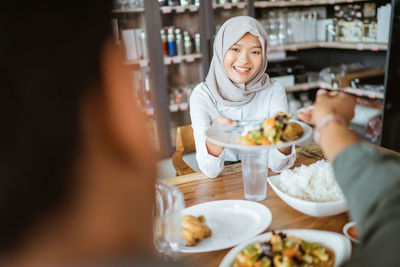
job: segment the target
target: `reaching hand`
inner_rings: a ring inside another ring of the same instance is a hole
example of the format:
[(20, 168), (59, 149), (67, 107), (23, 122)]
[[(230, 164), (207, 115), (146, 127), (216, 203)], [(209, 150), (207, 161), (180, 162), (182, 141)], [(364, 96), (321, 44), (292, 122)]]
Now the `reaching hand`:
[(317, 97), (313, 107), (302, 112), (297, 114), (298, 119), (312, 125), (318, 125), (324, 117), (330, 114), (335, 114), (343, 118), (346, 124), (349, 124), (354, 115), (355, 101), (355, 97), (351, 95), (344, 93), (340, 91), (332, 91), (328, 93), (326, 90), (320, 89), (317, 93)]
[(345, 123), (348, 125), (354, 116), (354, 111), (356, 100), (354, 96), (341, 92), (337, 92), (333, 91), (328, 93), (326, 90), (320, 90), (317, 92), (317, 96), (312, 114), (312, 121), (316, 126), (320, 123), (323, 118), (329, 114), (334, 114), (339, 116), (343, 118)]

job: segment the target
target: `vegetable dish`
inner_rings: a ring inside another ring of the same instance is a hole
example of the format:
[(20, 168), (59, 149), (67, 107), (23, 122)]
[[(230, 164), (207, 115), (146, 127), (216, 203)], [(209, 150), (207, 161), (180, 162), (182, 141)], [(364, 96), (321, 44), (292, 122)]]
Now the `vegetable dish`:
[(335, 263), (335, 255), (333, 250), (316, 242), (308, 242), (294, 236), (288, 236), (283, 233), (273, 233), (270, 240), (266, 242), (256, 243), (248, 246), (239, 253), (232, 264), (232, 267), (313, 267), (332, 267)]
[(281, 113), (276, 116), (272, 118), (265, 119), (262, 124), (258, 127), (254, 129), (249, 131), (243, 136), (239, 137), (239, 143), (245, 145), (271, 145), (280, 144), (291, 141), (295, 140), (301, 137), (303, 133), (302, 127), (298, 124), (294, 122), (288, 122), (291, 116), (285, 113)]

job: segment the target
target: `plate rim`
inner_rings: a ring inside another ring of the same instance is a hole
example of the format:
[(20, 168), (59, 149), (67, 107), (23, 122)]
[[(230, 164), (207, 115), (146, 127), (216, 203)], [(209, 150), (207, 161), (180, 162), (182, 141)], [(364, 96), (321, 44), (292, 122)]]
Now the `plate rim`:
[(311, 136), (313, 131), (311, 126), (305, 123), (298, 120), (291, 119), (290, 122), (295, 122), (301, 125), (303, 129), (303, 134), (299, 139), (281, 144), (273, 145), (258, 145), (254, 146), (248, 145), (242, 145), (238, 143), (232, 144), (221, 142), (220, 141), (209, 136), (209, 129), (213, 126), (211, 126), (205, 131), (206, 139), (215, 144), (221, 146), (232, 149), (251, 151), (256, 151), (272, 149), (277, 148), (283, 148), (292, 146), (302, 142), (306, 140)]
[[(221, 267), (230, 266), (234, 257), (232, 255), (234, 256), (247, 246), (255, 242), (262, 241), (258, 239), (264, 239), (269, 237), (273, 233), (270, 231), (254, 237), (248, 240), (241, 243), (229, 250), (227, 254), (223, 258), (218, 266)], [(321, 230), (315, 229), (294, 228), (290, 229), (280, 229), (274, 231), (285, 232), (290, 232), (289, 235), (297, 235), (292, 232), (318, 232), (329, 235), (333, 234), (342, 237), (347, 249), (343, 256), (343, 262), (339, 262), (342, 264), (349, 259), (351, 258), (352, 248), (350, 240), (345, 236), (339, 233), (331, 231)], [(340, 265), (336, 262), (337, 257), (335, 254), (335, 267)]]
[[(256, 236), (257, 236), (266, 230), (271, 225), (273, 217), (271, 210), (265, 205), (257, 202), (247, 200), (237, 199), (225, 199), (223, 200), (218, 200), (203, 202), (186, 208), (182, 210), (182, 216), (186, 214), (183, 213), (193, 207), (204, 205), (208, 205), (216, 203), (220, 204), (224, 202), (238, 202), (243, 203), (250, 204), (259, 208), (263, 209), (263, 212), (266, 212), (266, 215), (262, 216), (259, 214), (261, 221), (259, 228), (255, 233), (249, 236), (244, 239), (247, 240)], [(233, 242), (230, 244), (222, 246), (216, 249), (215, 248), (195, 249), (196, 250), (190, 249), (189, 250), (186, 248), (195, 248), (193, 247), (181, 246), (179, 251), (182, 253), (196, 253), (216, 251), (234, 247), (245, 241), (241, 240), (238, 242)], [(263, 216), (265, 220), (263, 224)]]
[(343, 234), (353, 242), (359, 244), (361, 240), (353, 238), (348, 232), (349, 228), (353, 226), (356, 226), (356, 222), (355, 221), (351, 221), (347, 223), (343, 226)]

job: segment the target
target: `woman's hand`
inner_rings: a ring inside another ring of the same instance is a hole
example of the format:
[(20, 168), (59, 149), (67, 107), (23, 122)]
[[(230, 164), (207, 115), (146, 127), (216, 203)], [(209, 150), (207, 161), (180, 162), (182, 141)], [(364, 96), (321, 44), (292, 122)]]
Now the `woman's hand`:
[[(223, 152), (224, 148), (225, 147), (219, 146), (217, 145), (212, 143), (207, 140), (206, 142), (206, 146), (209, 154), (213, 156), (217, 157)], [(236, 122), (226, 117), (222, 116), (218, 116), (213, 122), (212, 125), (219, 124), (234, 125), (238, 124)]]

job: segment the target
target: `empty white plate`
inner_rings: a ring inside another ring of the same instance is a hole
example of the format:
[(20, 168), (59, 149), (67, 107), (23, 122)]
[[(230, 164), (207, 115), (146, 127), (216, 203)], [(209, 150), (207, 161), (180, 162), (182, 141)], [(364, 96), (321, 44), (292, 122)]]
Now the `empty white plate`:
[(255, 202), (242, 200), (222, 200), (218, 201), (206, 202), (184, 209), (181, 215), (205, 216), (205, 222), (211, 229), (212, 233), (211, 237), (204, 239), (196, 245), (191, 247), (185, 246), (181, 248), (181, 252), (190, 252), (194, 253), (212, 251), (224, 249), (232, 247), (261, 233), (271, 224), (272, 219), (272, 215), (269, 209), (264, 205)]
[[(343, 235), (333, 232), (316, 230), (300, 229), (295, 229), (291, 230), (278, 230), (275, 232), (282, 232), (288, 235), (295, 236), (307, 241), (317, 242), (332, 249), (335, 253), (335, 266), (339, 266), (349, 259), (351, 255), (351, 244), (349, 240)], [(249, 245), (258, 242), (262, 242), (269, 241), (270, 237), (273, 233), (269, 232), (253, 238), (241, 244), (230, 250), (221, 262), (219, 267), (230, 267), (236, 256), (242, 250)]]

